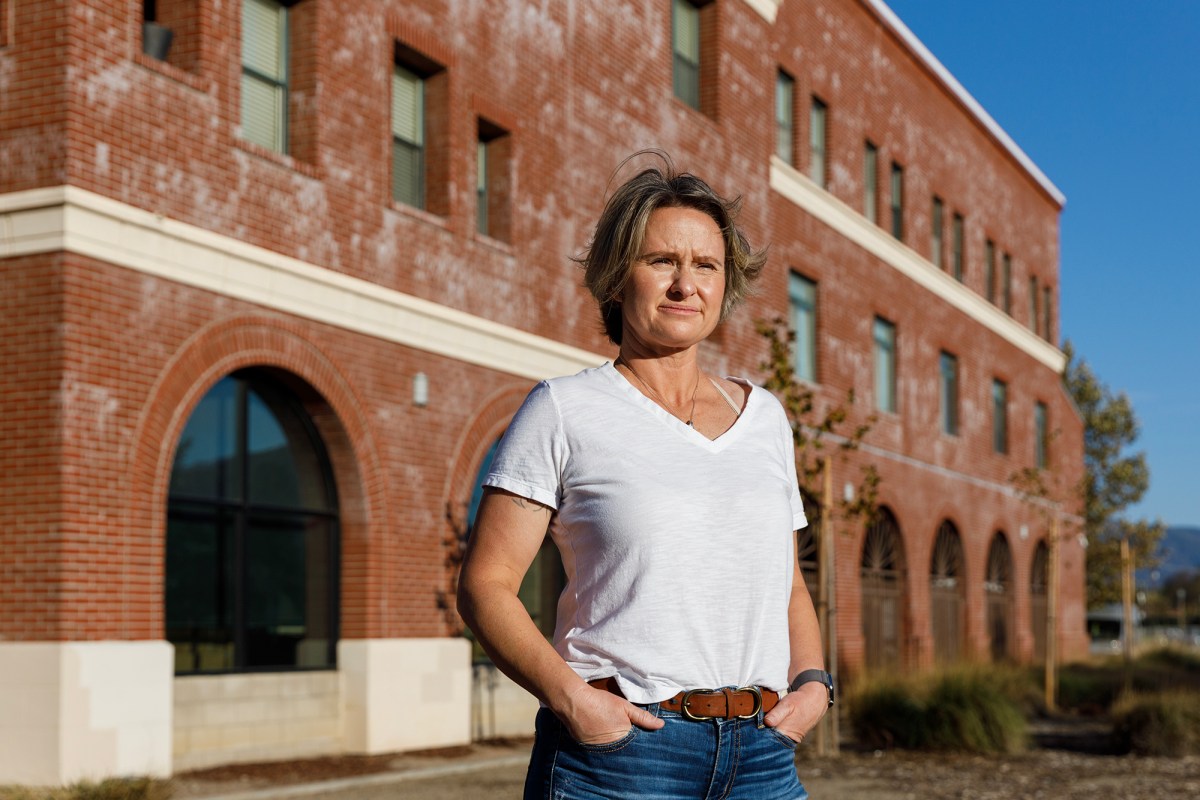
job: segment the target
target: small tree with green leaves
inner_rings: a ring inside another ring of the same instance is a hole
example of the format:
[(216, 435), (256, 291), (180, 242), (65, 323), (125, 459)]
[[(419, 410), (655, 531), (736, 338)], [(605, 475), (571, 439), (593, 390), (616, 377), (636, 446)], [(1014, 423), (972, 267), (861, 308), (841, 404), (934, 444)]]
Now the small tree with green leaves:
[(1070, 341), (1063, 345), (1068, 361), (1064, 376), (1064, 383), (1084, 422), (1084, 456), (1085, 472), (1081, 489), (1084, 505), (1084, 528), (1088, 542), (1087, 565), (1087, 595), (1089, 608), (1120, 601), (1121, 570), (1120, 541), (1128, 538), (1133, 559), (1139, 568), (1154, 567), (1158, 561), (1158, 547), (1166, 528), (1161, 521), (1131, 521), (1118, 517), (1126, 508), (1138, 502), (1149, 486), (1149, 471), (1144, 452), (1128, 452), (1139, 436), (1139, 425), (1130, 400), (1123, 392), (1114, 395), (1083, 359), (1076, 357)]
[[(756, 331), (767, 340), (768, 355), (760, 368), (767, 374), (764, 386), (778, 396), (788, 416), (795, 446), (797, 474), (800, 488), (812, 498), (821, 497), (821, 481), (825, 456), (832, 454), (844, 454), (857, 448), (877, 419), (873, 414), (866, 422), (850, 427), (849, 412), (854, 403), (855, 395), (853, 387), (848, 390), (842, 403), (829, 406), (822, 411), (818, 409), (818, 400), (813, 390), (796, 378), (792, 353), (795, 335), (782, 318), (756, 321)], [(868, 520), (875, 512), (878, 496), (879, 473), (872, 463), (864, 467), (861, 480), (852, 500), (838, 500), (836, 509), (842, 518)], [(832, 513), (835, 509), (827, 509), (823, 513)]]

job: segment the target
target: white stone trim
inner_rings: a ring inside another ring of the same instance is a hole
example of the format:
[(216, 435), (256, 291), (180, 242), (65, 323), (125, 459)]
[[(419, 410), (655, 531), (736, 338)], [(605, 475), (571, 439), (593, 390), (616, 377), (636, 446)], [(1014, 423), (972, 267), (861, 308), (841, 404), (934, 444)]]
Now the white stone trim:
[(748, 5), (768, 22), (773, 24), (777, 16), (778, 10), (784, 0), (743, 0)]
[(922, 62), (1029, 174), (1032, 179), (1062, 208), (1066, 201), (1065, 196), (1036, 165), (1029, 157), (918, 38), (882, 0), (865, 0), (867, 4), (887, 27), (891, 29), (917, 58)]
[(606, 357), (365, 281), (119, 202), (77, 187), (59, 186), (0, 195), (0, 258), (65, 250), (162, 278), (214, 292), (406, 346), (535, 380), (574, 372), (603, 363)]
[(0, 784), (59, 785), (114, 776), (142, 776), (165, 777), (171, 775), (173, 646), (163, 641), (103, 641), (95, 642), (0, 642)]
[(772, 156), (770, 166), (770, 187), (809, 214), (927, 290), (1057, 373), (1065, 370), (1066, 358), (1062, 352), (902, 243), (776, 156)]

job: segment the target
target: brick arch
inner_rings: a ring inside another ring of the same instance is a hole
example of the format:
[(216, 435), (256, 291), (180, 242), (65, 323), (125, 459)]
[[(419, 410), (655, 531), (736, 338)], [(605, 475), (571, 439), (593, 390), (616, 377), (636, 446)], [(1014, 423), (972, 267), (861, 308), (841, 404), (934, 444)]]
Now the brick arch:
[(505, 385), (488, 395), (471, 415), (449, 454), (446, 482), (442, 492), (446, 533), (443, 539), (446, 550), (446, 570), (442, 606), (447, 623), (453, 629), (460, 629), (462, 624), (454, 608), (453, 598), (457, 591), (457, 572), (462, 556), (467, 519), (467, 509), (473, 489), (475, 473), (482, 458), (494, 441), (504, 432), (531, 388), (527, 382)]
[(450, 454), (446, 483), (442, 493), (448, 513), (452, 513), (461, 507), (464, 511), (472, 491), (475, 472), (480, 460), (494, 441), (503, 433), (532, 387), (525, 382), (502, 387), (492, 393), (482, 401), (463, 429)]
[(265, 315), (242, 315), (217, 321), (195, 332), (172, 356), (147, 393), (142, 413), (130, 441), (127, 522), (126, 591), (141, 599), (138, 607), (129, 611), (126, 626), (129, 638), (162, 638), (164, 621), (163, 610), (166, 502), (176, 445), (195, 407), (217, 381), (236, 370), (254, 367), (270, 369), (296, 392), (323, 440), (332, 465), (340, 510), (341, 561), (339, 637), (362, 638), (379, 634), (385, 625), (377, 590), (367, 581), (350, 581), (347, 576), (365, 574), (369, 562), (387, 558), (386, 524), (389, 517), (379, 456), (362, 405), (349, 382), (317, 343), (285, 318)]

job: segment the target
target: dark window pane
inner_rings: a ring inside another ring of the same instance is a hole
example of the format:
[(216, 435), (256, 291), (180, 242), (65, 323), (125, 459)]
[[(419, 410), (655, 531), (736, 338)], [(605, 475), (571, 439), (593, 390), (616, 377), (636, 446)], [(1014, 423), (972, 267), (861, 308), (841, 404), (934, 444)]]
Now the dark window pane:
[(170, 484), (170, 494), (191, 497), (218, 498), (239, 498), (241, 482), (240, 464), (236, 458), (238, 422), (238, 382), (229, 377), (218, 382), (201, 401), (190, 418), (178, 444)]
[[(328, 667), (334, 663), (333, 648), (336, 638), (336, 503), (328, 461), (313, 426), (297, 400), (264, 375), (239, 373), (220, 381), (200, 403), (182, 436), (169, 498), (166, 568), (166, 636), (176, 647), (176, 672), (189, 673), (258, 668)], [(243, 474), (250, 491), (242, 492)]]
[(165, 602), (166, 636), (175, 646), (177, 672), (216, 671), (232, 669), (234, 665), (234, 605), (233, 584), (235, 558), (232, 519), (225, 515), (199, 513), (192, 516), (178, 510), (170, 518), (166, 549)]

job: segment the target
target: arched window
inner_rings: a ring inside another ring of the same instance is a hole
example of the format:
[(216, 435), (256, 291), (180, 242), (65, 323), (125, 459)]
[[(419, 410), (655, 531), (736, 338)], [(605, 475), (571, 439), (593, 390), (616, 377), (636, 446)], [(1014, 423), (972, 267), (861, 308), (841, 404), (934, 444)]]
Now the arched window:
[(809, 524), (798, 531), (796, 546), (797, 557), (804, 581), (811, 596), (815, 602), (818, 595), (819, 563), (819, 546), (821, 535), (821, 506), (805, 492), (801, 492), (804, 510)]
[(902, 601), (905, 579), (905, 564), (902, 539), (897, 521), (888, 509), (880, 508), (867, 529), (861, 563), (862, 619), (866, 668), (871, 669), (899, 666), (903, 636), (903, 616)]
[(990, 641), (990, 651), (993, 661), (1002, 661), (1009, 657), (1012, 638), (1012, 563), (1011, 552), (1004, 532), (997, 532), (990, 545), (984, 586), (987, 599), (987, 623)]
[(1030, 604), (1031, 628), (1033, 635), (1033, 657), (1036, 662), (1044, 662), (1046, 657), (1048, 575), (1049, 549), (1044, 539), (1036, 545), (1033, 556), (1030, 577)]
[(168, 495), (165, 577), (166, 638), (175, 645), (176, 674), (332, 667), (335, 663), (338, 611), (337, 573), (339, 545), (337, 501), (329, 459), (310, 418), (295, 395), (263, 370), (244, 370), (225, 377), (212, 388), (194, 410), (178, 443)]
[(961, 654), (964, 611), (963, 551), (959, 534), (953, 523), (946, 519), (939, 527), (931, 556), (930, 584), (932, 628), (935, 658), (938, 663), (952, 663), (958, 660)]
[[(548, 533), (523, 580), (518, 595), (540, 632), (548, 639), (552, 639), (557, 619), (557, 603), (565, 584), (565, 573), (557, 547)], [(473, 529), (484, 489), (482, 482), (488, 473), (500, 443), (498, 438), (484, 455), (476, 475), (467, 517), (468, 531)], [(476, 659), (484, 658), (482, 651), (476, 644)]]

